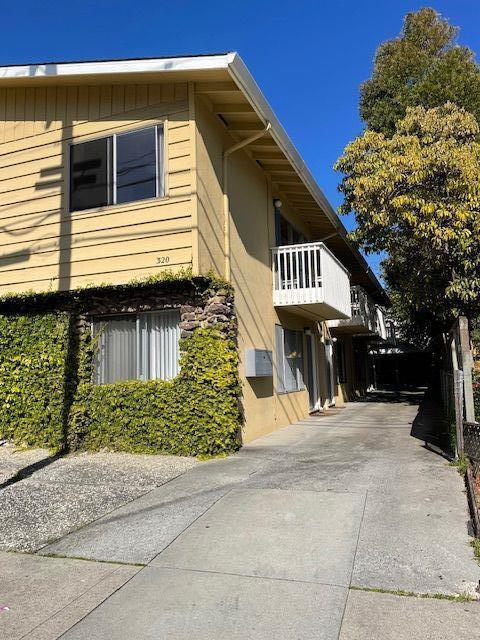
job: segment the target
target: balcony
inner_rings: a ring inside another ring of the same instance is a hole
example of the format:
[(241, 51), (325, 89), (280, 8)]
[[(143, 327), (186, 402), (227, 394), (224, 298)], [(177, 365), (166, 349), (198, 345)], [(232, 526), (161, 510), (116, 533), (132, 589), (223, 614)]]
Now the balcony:
[(351, 286), (351, 317), (348, 319), (336, 320), (329, 323), (329, 327), (334, 330), (333, 333), (344, 334), (362, 334), (375, 335), (384, 338), (386, 334), (385, 325), (382, 311), (375, 303), (366, 291), (361, 286)]
[(273, 302), (275, 307), (281, 307), (298, 314), (319, 319), (329, 320), (334, 319), (348, 319), (350, 315), (350, 285), (348, 272), (335, 256), (331, 253), (322, 242), (280, 246), (272, 249), (273, 287)]

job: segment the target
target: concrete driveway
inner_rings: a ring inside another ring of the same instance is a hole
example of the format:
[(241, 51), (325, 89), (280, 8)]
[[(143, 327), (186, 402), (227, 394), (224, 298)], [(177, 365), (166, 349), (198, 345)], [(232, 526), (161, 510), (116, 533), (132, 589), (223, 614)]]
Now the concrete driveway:
[[(253, 442), (234, 457), (202, 464), (92, 523), (39, 550), (35, 562), (82, 562), (65, 558), (89, 558), (92, 571), (106, 561), (131, 573), (116, 577), (126, 584), (97, 597), (92, 612), (85, 616), (86, 595), (77, 596), (85, 605), (80, 612), (66, 605), (70, 622), (57, 613), (55, 629), (69, 629), (62, 637), (68, 640), (95, 639), (236, 639), (259, 638), (368, 640), (473, 638), (478, 629), (480, 603), (455, 600), (455, 594), (473, 594), (480, 570), (473, 558), (466, 527), (468, 516), (462, 480), (441, 456), (425, 448), (422, 441), (410, 436), (417, 409), (415, 395), (384, 402), (355, 403), (329, 416), (309, 419)], [(8, 639), (57, 638), (47, 617), (31, 635), (9, 633)], [(18, 616), (22, 600), (17, 598), (17, 609), (0, 614), (0, 631), (3, 616)], [(430, 598), (399, 595), (399, 590), (425, 596)], [(63, 556), (61, 560), (39, 556)]]

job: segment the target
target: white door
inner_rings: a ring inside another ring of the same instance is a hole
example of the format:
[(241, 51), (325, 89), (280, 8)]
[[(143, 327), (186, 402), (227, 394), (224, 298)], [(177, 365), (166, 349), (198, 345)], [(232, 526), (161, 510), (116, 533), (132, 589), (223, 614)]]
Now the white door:
[(317, 359), (316, 355), (315, 340), (313, 335), (307, 332), (306, 337), (306, 346), (308, 385), (310, 412), (316, 411), (320, 408), (321, 402), (320, 404), (318, 378)]
[(333, 342), (330, 340), (326, 340), (325, 345), (326, 367), (326, 371), (327, 393), (328, 393), (327, 402), (328, 405), (334, 405), (334, 378), (333, 355)]

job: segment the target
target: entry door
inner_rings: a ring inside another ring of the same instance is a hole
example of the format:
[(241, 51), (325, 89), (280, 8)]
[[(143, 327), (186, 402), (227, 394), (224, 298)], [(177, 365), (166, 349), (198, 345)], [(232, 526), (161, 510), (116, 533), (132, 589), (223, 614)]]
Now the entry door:
[(314, 337), (310, 334), (306, 334), (306, 346), (308, 383), (309, 401), (310, 411), (314, 411), (318, 410), (320, 406), (320, 402), (318, 388), (318, 381), (317, 362)]
[(326, 373), (327, 391), (328, 395), (327, 402), (330, 405), (334, 404), (334, 380), (333, 357), (333, 343), (330, 339), (325, 342), (326, 369)]

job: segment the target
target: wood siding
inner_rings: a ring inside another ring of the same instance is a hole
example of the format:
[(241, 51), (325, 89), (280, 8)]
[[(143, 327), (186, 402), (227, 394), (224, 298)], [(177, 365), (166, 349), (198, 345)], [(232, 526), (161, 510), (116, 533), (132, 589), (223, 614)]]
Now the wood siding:
[[(64, 86), (41, 88), (12, 88), (0, 90), (0, 293), (65, 289), (100, 283), (122, 283), (166, 269), (177, 270), (192, 264), (192, 136), (186, 83), (148, 85)], [(155, 124), (165, 121), (165, 197), (69, 213), (68, 208), (68, 156), (71, 143)]]

